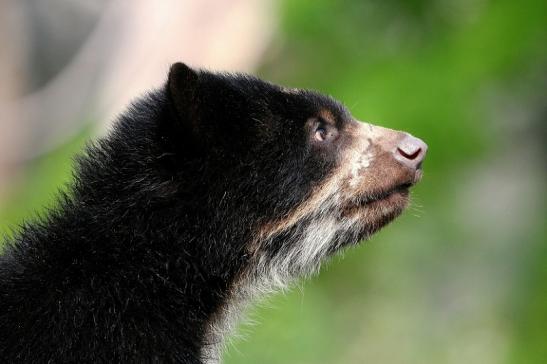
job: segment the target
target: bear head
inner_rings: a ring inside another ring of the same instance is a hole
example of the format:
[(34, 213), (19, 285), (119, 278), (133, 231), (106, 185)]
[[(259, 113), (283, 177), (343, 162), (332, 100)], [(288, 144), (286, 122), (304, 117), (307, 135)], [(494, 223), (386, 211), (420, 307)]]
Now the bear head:
[(356, 120), (340, 102), (314, 91), (284, 88), (243, 74), (220, 74), (194, 70), (180, 62), (171, 67), (167, 87), (167, 93), (172, 116), (164, 132), (176, 157), (184, 166), (193, 165), (200, 170), (195, 179), (200, 188), (190, 193), (208, 196), (203, 205), (209, 214), (209, 224), (222, 232), (218, 247), (212, 249), (229, 250), (238, 256), (222, 253), (222, 257), (244, 258), (245, 262), (236, 274), (240, 280), (266, 289), (285, 285), (294, 278), (315, 272), (325, 258), (368, 237), (401, 214), (409, 201), (409, 190), (422, 176), (422, 162), (427, 150), (425, 143), (407, 133), (384, 128)]

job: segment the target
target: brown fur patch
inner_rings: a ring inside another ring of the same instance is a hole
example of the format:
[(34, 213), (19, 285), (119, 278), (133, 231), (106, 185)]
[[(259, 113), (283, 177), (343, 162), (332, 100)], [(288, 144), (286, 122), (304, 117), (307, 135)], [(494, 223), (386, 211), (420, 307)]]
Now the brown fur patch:
[(332, 125), (336, 125), (335, 124), (336, 119), (330, 110), (324, 108), (320, 110), (318, 114), (323, 120)]

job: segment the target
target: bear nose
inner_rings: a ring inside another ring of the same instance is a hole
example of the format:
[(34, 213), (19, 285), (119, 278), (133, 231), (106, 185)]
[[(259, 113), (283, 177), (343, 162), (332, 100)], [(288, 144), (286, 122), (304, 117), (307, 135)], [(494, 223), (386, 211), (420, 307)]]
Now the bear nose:
[(413, 169), (420, 169), (423, 161), (425, 157), (427, 151), (427, 147), (426, 143), (419, 139), (407, 133), (403, 138), (398, 144), (395, 153), (395, 158), (405, 165)]

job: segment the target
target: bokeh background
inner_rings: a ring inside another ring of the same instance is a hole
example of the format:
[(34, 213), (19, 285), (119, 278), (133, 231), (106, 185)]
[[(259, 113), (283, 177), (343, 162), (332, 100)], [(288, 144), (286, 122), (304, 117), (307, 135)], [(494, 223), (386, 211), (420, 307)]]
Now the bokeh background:
[(287, 293), (273, 296), (254, 308), (226, 348), (225, 363), (547, 363), (547, 146), (547, 2), (539, 0), (369, 0), (313, 1), (297, 0), (165, 1), (3, 0), (0, 4), (0, 233), (8, 233), (55, 201), (56, 192), (69, 184), (72, 159), (88, 138), (102, 135), (132, 97), (162, 84), (170, 64), (178, 60), (210, 69), (245, 71), (288, 86), (318, 89), (343, 101), (358, 119), (412, 132), (430, 144), (423, 181), (414, 191), (412, 208), (374, 238), (329, 263), (318, 276)]

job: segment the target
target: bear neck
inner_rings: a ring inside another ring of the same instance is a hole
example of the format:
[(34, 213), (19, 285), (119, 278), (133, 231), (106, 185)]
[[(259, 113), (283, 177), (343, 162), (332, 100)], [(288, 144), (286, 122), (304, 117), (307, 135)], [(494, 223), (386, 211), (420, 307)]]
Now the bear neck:
[[(143, 335), (164, 353), (174, 353), (174, 357), (195, 358), (191, 362), (218, 363), (225, 329), (232, 320), (229, 313), (234, 305), (232, 290), (234, 281), (248, 262), (243, 248), (248, 238), (248, 226), (234, 206), (227, 206), (220, 215), (207, 188), (215, 182), (194, 163), (179, 170), (185, 183), (175, 185), (161, 173), (172, 166), (169, 153), (151, 148), (158, 145), (156, 122), (125, 117), (117, 125), (118, 131), (94, 146), (90, 146), (79, 160), (74, 185), (68, 195), (62, 197), (56, 209), (49, 214), (47, 224), (34, 224), (21, 234), (25, 249), (31, 249), (36, 253), (26, 254), (32, 266), (61, 294), (68, 296), (80, 294), (79, 301), (65, 306), (66, 318), (85, 307), (108, 307), (109, 317), (92, 328), (101, 336), (113, 327), (129, 340), (140, 340), (130, 335)], [(134, 317), (126, 312), (143, 312)]]

